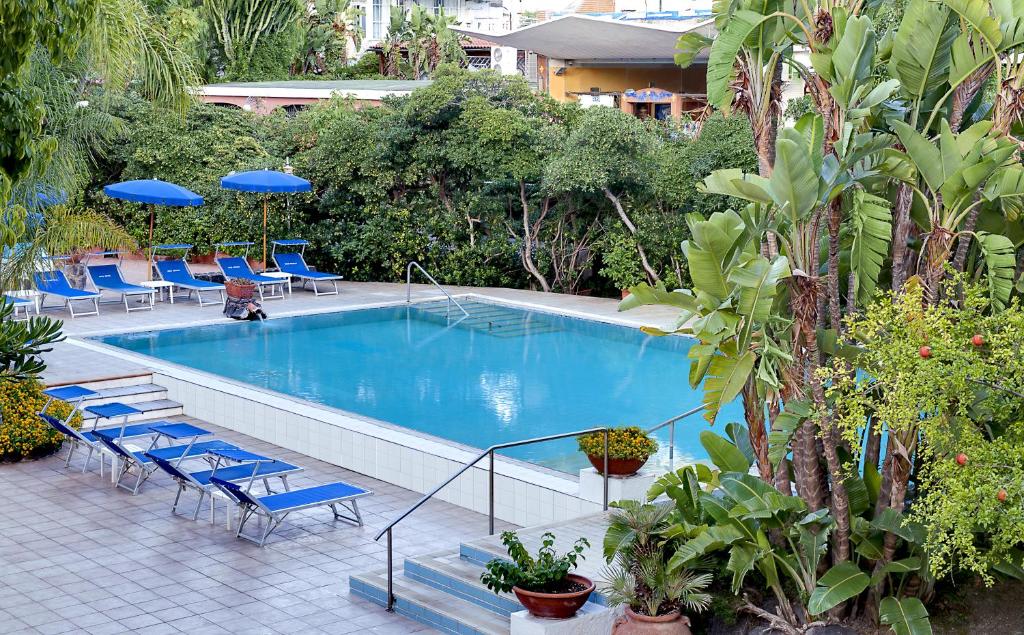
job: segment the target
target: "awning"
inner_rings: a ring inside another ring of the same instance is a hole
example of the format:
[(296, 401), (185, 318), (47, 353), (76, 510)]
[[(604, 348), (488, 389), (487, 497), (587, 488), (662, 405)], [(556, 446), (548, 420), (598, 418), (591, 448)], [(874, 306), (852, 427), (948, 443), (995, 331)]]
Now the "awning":
[(475, 37), (483, 38), (496, 44), (534, 52), (549, 58), (595, 63), (599, 62), (620, 63), (672, 63), (678, 38), (681, 34), (696, 31), (712, 38), (714, 34), (714, 21), (709, 19), (694, 19), (651, 24), (574, 14), (535, 24), (506, 34), (480, 33), (457, 27), (451, 27), (456, 31)]

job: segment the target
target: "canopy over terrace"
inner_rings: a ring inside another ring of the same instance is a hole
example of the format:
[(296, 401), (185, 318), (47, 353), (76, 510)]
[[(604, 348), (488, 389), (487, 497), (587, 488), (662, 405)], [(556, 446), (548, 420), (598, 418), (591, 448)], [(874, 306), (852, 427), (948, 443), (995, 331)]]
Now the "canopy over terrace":
[(538, 77), (540, 89), (561, 101), (575, 101), (579, 95), (612, 95), (620, 107), (622, 94), (652, 87), (677, 95), (677, 101), (703, 103), (706, 92), (706, 53), (699, 56), (695, 64), (686, 69), (679, 68), (674, 61), (676, 42), (681, 34), (694, 31), (709, 37), (716, 35), (713, 20), (694, 18), (648, 23), (629, 20), (573, 14), (538, 23), (504, 34), (479, 34), (455, 27), (457, 31), (485, 38), (500, 46), (532, 51), (538, 55)]

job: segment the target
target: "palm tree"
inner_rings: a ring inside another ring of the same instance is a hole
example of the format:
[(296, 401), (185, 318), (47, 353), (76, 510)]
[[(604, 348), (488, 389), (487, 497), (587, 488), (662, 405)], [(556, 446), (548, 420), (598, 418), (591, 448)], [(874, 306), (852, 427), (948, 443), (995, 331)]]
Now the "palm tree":
[(410, 36), (410, 28), (405, 11), (401, 6), (392, 5), (390, 9), (389, 23), (387, 32), (381, 43), (381, 74), (387, 77), (398, 78), (403, 76), (401, 69), (401, 48)]

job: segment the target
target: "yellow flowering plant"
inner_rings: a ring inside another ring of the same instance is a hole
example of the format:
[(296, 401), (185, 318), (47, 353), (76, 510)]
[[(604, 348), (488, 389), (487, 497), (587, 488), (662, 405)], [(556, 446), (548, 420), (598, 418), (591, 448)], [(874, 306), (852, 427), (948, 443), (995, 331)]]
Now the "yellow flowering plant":
[[(62, 441), (61, 435), (43, 422), (37, 415), (47, 401), (47, 397), (43, 394), (44, 385), (37, 380), (9, 380), (0, 382), (0, 461), (15, 461), (49, 455), (59, 449)], [(63, 420), (69, 414), (71, 406), (63, 402), (54, 402), (47, 412)], [(81, 416), (77, 413), (70, 423), (76, 428), (81, 425)]]
[[(611, 429), (608, 436), (608, 451), (610, 459), (629, 460), (645, 460), (657, 451), (659, 447), (657, 441), (637, 426)], [(604, 433), (598, 432), (579, 436), (578, 443), (580, 451), (591, 456), (604, 456)]]

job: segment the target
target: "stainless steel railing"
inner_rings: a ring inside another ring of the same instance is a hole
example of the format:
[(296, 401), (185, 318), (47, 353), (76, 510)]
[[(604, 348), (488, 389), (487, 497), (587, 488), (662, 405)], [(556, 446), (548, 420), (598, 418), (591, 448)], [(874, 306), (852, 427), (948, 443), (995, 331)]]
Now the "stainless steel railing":
[(449, 313), (453, 302), (465, 316), (469, 318), (469, 314), (461, 304), (456, 300), (416, 261), (411, 261), (407, 266), (406, 278), (407, 286), (407, 303), (411, 301), (411, 278), (413, 267), (417, 269), (436, 287), (445, 295), (448, 301), (448, 309)]
[(482, 452), (447, 479), (424, 496), (417, 502), (393, 520), (374, 537), (378, 540), (387, 534), (387, 611), (393, 611), (394, 600), (393, 589), (393, 528), (444, 488), (485, 458), (489, 456), (489, 535), (494, 535), (494, 503), (495, 499), (494, 456), (496, 451), (509, 448), (579, 436), (592, 433), (603, 433), (603, 509), (607, 511), (609, 502), (608, 461), (608, 447), (610, 427), (597, 427), (584, 430), (540, 437), (519, 441), (493, 445)]
[(647, 430), (648, 435), (670, 425), (669, 438), (669, 459), (670, 469), (674, 468), (674, 458), (675, 424), (688, 417), (704, 410), (704, 406), (699, 406), (667, 420), (652, 427)]

